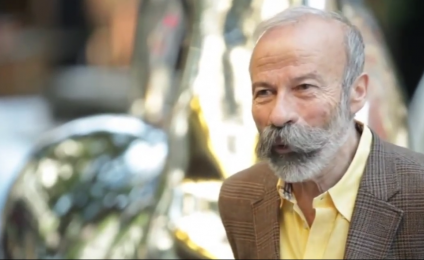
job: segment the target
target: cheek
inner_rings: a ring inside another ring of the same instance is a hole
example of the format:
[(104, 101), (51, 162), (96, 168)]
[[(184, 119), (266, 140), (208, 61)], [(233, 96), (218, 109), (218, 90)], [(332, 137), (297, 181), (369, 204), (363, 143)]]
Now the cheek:
[(258, 130), (260, 131), (266, 127), (267, 125), (269, 115), (269, 111), (267, 111), (266, 107), (253, 104), (252, 107), (252, 116)]
[(325, 92), (321, 93), (315, 98), (301, 104), (300, 108), (302, 113), (301, 116), (304, 121), (311, 126), (322, 127), (330, 122), (337, 107), (340, 101), (341, 93), (341, 89), (337, 87), (330, 87), (325, 90)]
[(309, 125), (315, 127), (319, 127), (324, 125), (330, 121), (332, 113), (332, 109), (330, 104), (323, 102), (308, 102), (308, 104), (304, 104), (301, 106), (299, 106), (299, 113), (302, 119)]

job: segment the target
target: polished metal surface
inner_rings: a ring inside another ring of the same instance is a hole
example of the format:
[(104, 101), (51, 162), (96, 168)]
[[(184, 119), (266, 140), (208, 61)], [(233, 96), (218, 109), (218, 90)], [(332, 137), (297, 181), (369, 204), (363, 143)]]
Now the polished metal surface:
[(156, 195), (162, 187), (162, 179), (168, 153), (167, 137), (163, 131), (149, 126), (139, 119), (124, 115), (104, 115), (76, 120), (66, 124), (43, 136), (10, 190), (2, 220), (2, 243), (7, 259), (101, 259), (144, 258), (146, 253), (144, 243), (146, 230), (157, 202)]
[[(201, 36), (196, 47), (191, 47), (189, 52), (195, 52), (198, 59), (185, 67), (195, 66), (196, 70), (191, 73), (189, 81), (190, 95), (189, 105), (190, 109), (189, 131), (191, 143), (191, 154), (187, 175), (194, 178), (205, 178), (222, 179), (244, 168), (248, 167), (255, 162), (254, 149), (257, 138), (257, 132), (250, 114), (251, 107), (250, 78), (248, 72), (248, 67), (250, 56), (254, 43), (252, 39), (253, 30), (266, 13), (261, 11), (264, 1), (237, 0), (233, 1), (226, 0), (214, 1), (207, 0), (202, 2), (198, 9), (200, 14), (198, 32)], [(268, 14), (286, 1), (279, 1), (273, 9), (267, 8)]]
[[(27, 163), (10, 190), (2, 220), (2, 244), (6, 257), (12, 259), (41, 259), (58, 258), (88, 259), (135, 258), (142, 259), (146, 257), (147, 230), (165, 184), (170, 185), (167, 179), (180, 182), (188, 156), (186, 127), (188, 106), (183, 109), (175, 104), (176, 100), (184, 100), (179, 84), (180, 63), (184, 64), (185, 56), (181, 49), (187, 34), (187, 24), (183, 1), (153, 0), (143, 0), (140, 7), (133, 62), (123, 91), (119, 96), (132, 102), (130, 114), (140, 117), (143, 121), (127, 115), (111, 115), (90, 117), (73, 121), (42, 136)], [(116, 81), (108, 81), (108, 86), (119, 87)], [(86, 84), (86, 77), (78, 77)]]
[(130, 114), (139, 116), (150, 124), (158, 126), (162, 128), (167, 128), (171, 117), (173, 108), (180, 94), (180, 63), (184, 62), (184, 57), (186, 53), (181, 51), (185, 40), (189, 34), (188, 27), (188, 18), (182, 0), (171, 1), (167, 0), (148, 0), (142, 1), (136, 34), (135, 50), (132, 67), (132, 71), (137, 85), (133, 90), (131, 94), (133, 98), (131, 107), (129, 110)]
[(158, 259), (232, 259), (233, 256), (226, 237), (225, 230), (223, 229), (218, 210), (217, 199), (221, 185), (221, 181), (198, 181), (186, 180), (171, 190), (172, 192), (169, 197), (170, 205), (166, 214), (159, 214), (155, 215), (149, 234), (149, 241), (148, 246), (149, 252), (148, 257)]
[(410, 148), (415, 151), (422, 153), (424, 153), (424, 101), (423, 103), (424, 97), (424, 77), (423, 75), (416, 89), (413, 97), (409, 107), (409, 123), (410, 143)]

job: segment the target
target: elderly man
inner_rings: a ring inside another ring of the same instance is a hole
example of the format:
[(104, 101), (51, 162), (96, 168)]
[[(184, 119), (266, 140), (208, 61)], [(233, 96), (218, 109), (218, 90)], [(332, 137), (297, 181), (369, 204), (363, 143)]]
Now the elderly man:
[(383, 141), (365, 125), (354, 120), (354, 115), (363, 107), (367, 97), (368, 75), (363, 72), (364, 60), (364, 46), (360, 32), (340, 15), (305, 7), (297, 7), (286, 10), (265, 22), (256, 30), (259, 38), (252, 55), (250, 67), (253, 98), (252, 114), (261, 135), (256, 154), (265, 160), (225, 180), (220, 193), (219, 209), (235, 259), (424, 259), (424, 156)]

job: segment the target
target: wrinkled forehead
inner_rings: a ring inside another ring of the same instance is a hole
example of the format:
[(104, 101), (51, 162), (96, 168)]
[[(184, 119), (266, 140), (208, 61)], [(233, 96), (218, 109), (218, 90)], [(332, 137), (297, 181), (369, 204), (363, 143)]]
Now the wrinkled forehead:
[(267, 31), (259, 40), (253, 51), (251, 59), (250, 70), (251, 74), (259, 72), (262, 70), (272, 70), (273, 66), (277, 69), (283, 66), (295, 66), (301, 64), (315, 65), (317, 70), (325, 74), (338, 77), (343, 75), (347, 58), (344, 29), (342, 25), (336, 21), (327, 20), (318, 18), (306, 18), (303, 20), (286, 24)]

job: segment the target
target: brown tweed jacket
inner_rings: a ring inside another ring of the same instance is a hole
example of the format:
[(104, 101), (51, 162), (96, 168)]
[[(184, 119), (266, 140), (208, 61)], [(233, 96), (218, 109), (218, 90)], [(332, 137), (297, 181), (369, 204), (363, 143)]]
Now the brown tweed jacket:
[[(345, 253), (345, 259), (424, 259), (424, 155), (384, 142), (374, 134), (372, 148), (363, 177), (361, 181), (351, 222)], [(236, 174), (227, 179), (222, 186), (219, 199), (219, 208), (223, 224), (236, 259), (280, 259), (279, 208), (280, 198), (276, 189), (277, 178), (265, 163), (258, 163), (252, 167)]]

